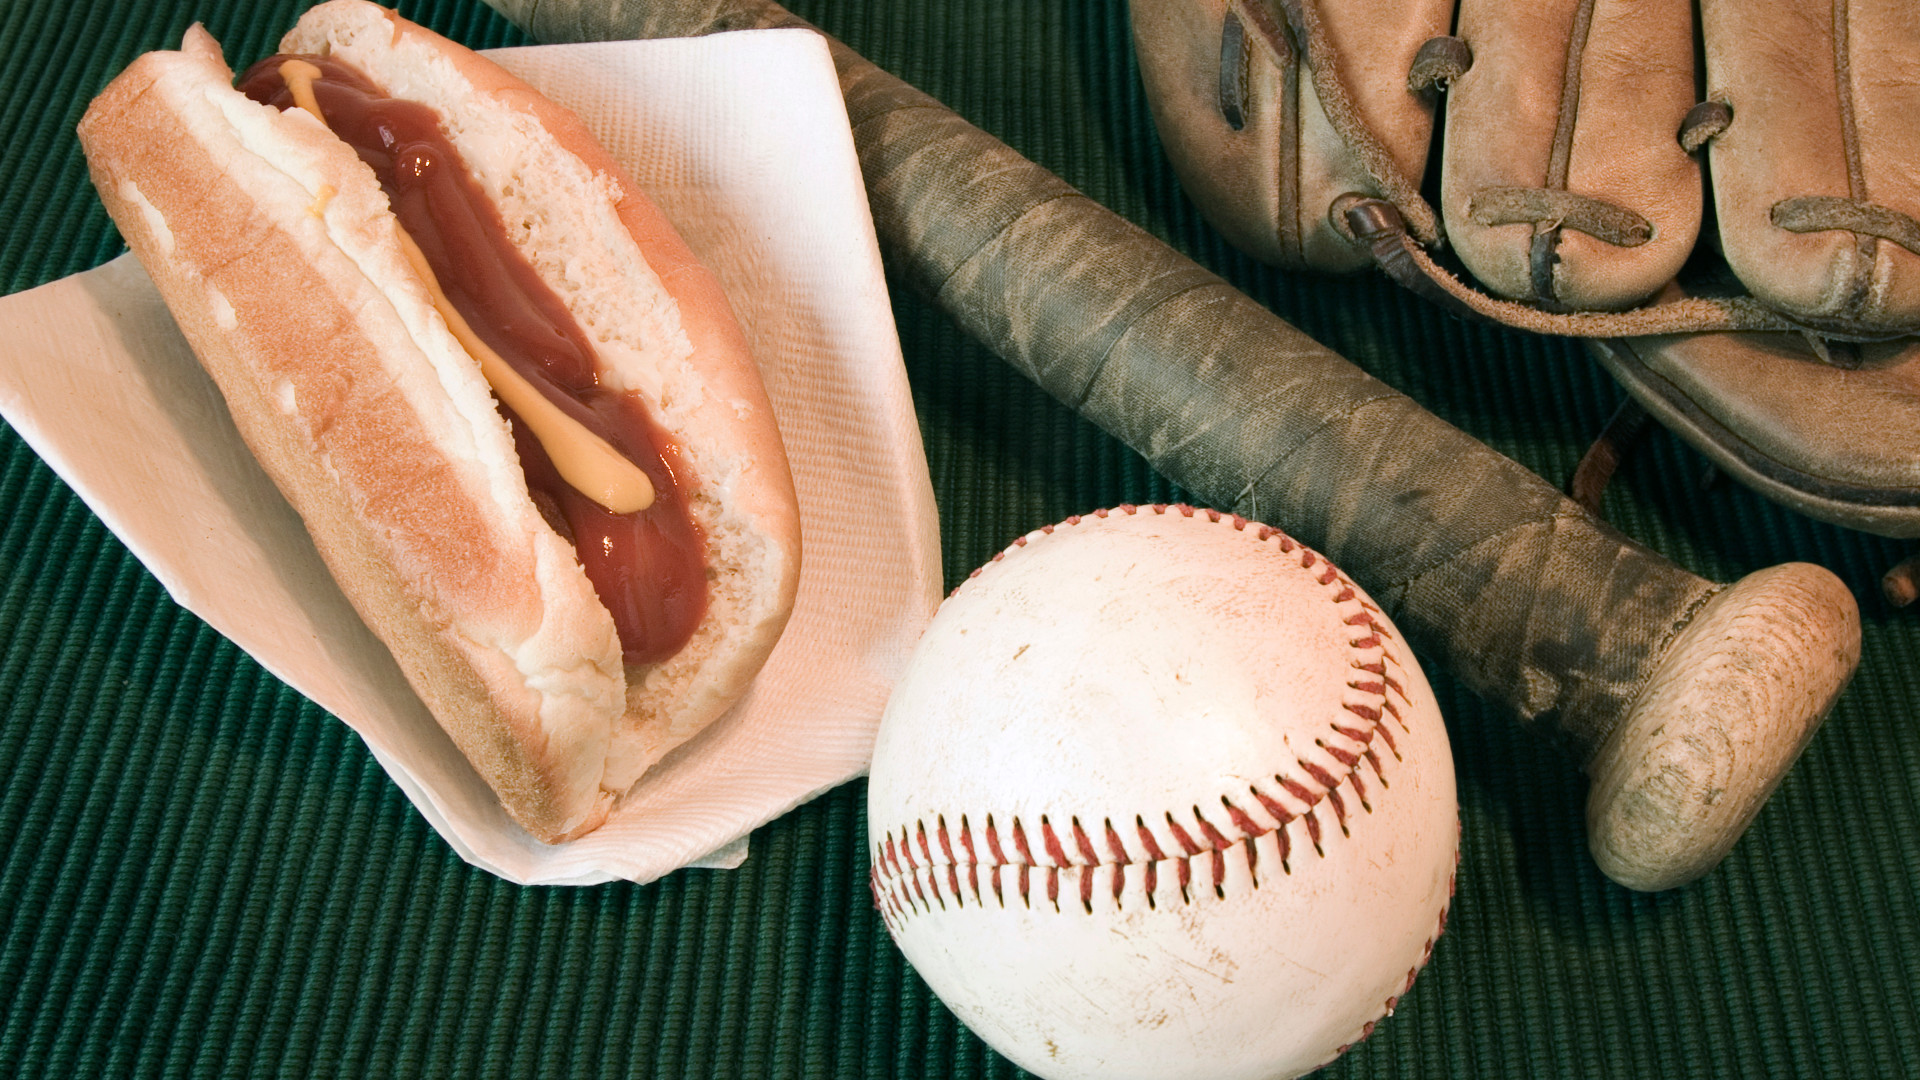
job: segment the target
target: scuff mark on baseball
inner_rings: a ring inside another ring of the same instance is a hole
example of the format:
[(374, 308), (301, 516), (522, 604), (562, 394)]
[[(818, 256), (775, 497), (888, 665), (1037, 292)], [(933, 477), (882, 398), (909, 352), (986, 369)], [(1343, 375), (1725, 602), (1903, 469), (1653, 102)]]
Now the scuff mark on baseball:
[(1430, 955), (1451, 898), (1459, 835), (1452, 757), (1433, 693), (1395, 629), (1365, 594), (1324, 559), (1275, 530), (1228, 515), (1182, 507), (1121, 507), (1030, 533), (976, 573), (943, 604), (891, 698), (878, 735), (869, 788), (871, 889), (893, 937), (920, 975), (966, 1025), (1016, 1064), (1046, 1078), (1290, 1078), (1328, 1063), (1390, 1013)]

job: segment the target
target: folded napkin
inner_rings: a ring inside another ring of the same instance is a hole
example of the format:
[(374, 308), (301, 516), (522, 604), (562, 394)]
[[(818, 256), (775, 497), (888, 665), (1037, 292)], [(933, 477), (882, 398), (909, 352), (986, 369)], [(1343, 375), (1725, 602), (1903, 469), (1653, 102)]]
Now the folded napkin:
[(517, 883), (566, 884), (653, 879), (685, 865), (739, 865), (749, 831), (817, 794), (864, 772), (885, 698), (941, 596), (937, 515), (842, 97), (824, 40), (808, 31), (774, 29), (701, 38), (499, 49), (490, 56), (580, 116), (662, 208), (727, 289), (758, 358), (793, 465), (801, 506), (804, 561), (796, 608), (785, 634), (747, 696), (715, 725), (647, 773), (600, 830), (567, 845), (545, 846), (515, 826), (407, 686), (396, 665), (335, 588), (298, 519), (242, 446), (215, 388), (200, 370), (145, 274), (132, 257), (0, 301), (0, 413), (182, 604), (356, 731), (430, 824), (469, 862)]

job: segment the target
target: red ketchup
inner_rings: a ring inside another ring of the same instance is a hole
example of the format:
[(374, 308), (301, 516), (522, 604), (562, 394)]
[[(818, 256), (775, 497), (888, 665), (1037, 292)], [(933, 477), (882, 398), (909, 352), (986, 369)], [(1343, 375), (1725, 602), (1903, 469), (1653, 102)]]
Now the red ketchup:
[(285, 110), (295, 103), (278, 66), (287, 59), (302, 59), (322, 69), (312, 89), (328, 126), (374, 170), (402, 227), (422, 251), (448, 299), (482, 339), (553, 402), (646, 472), (657, 492), (651, 507), (633, 514), (613, 514), (563, 481), (545, 450), (503, 404), (533, 499), (556, 528), (571, 539), (595, 592), (612, 614), (628, 664), (661, 662), (683, 648), (707, 611), (705, 543), (687, 508), (685, 491), (678, 480), (680, 451), (635, 395), (601, 388), (592, 348), (575, 320), (508, 239), (503, 221), (445, 135), (432, 108), (387, 96), (358, 71), (333, 59), (281, 56), (262, 60), (243, 73), (237, 88), (254, 100)]

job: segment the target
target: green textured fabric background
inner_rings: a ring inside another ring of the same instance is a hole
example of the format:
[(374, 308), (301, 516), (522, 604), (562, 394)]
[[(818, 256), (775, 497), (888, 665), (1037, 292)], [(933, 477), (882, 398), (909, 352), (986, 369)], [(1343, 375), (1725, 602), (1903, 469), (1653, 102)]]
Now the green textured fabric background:
[[(0, 1076), (1010, 1077), (1018, 1072), (963, 1029), (906, 967), (872, 908), (865, 882), (863, 783), (848, 784), (760, 830), (742, 870), (681, 872), (646, 887), (516, 888), (465, 866), (424, 824), (353, 735), (180, 609), (14, 433), (0, 429)], [(1400, 1011), (1325, 1076), (1920, 1076), (1920, 614), (1887, 608), (1874, 582), (1912, 546), (1819, 525), (1704, 477), (1704, 461), (1662, 432), (1631, 460), (1606, 497), (1611, 520), (1690, 569), (1722, 581), (1792, 558), (1831, 566), (1862, 599), (1866, 654), (1853, 686), (1743, 842), (1704, 881), (1663, 895), (1632, 895), (1601, 878), (1583, 850), (1584, 779), (1554, 749), (1533, 743), (1433, 668), (1458, 760), (1463, 834), (1458, 893), (1448, 931)], [(1160, 158), (1130, 56), (1123, 0), (803, 0), (792, 8), (1182, 250), (1444, 417), (1560, 483), (1622, 395), (1574, 345), (1451, 322), (1373, 276), (1338, 280), (1270, 272), (1227, 250), (1200, 222)], [(88, 98), (140, 50), (173, 46), (189, 21), (203, 20), (239, 62), (264, 54), (304, 5), (298, 0), (0, 0), (0, 291), (21, 290), (104, 262), (122, 247), (89, 188), (72, 130)], [(1108, 504), (1180, 499), (1180, 492), (957, 332), (900, 286), (894, 304), (940, 507), (949, 585), (1023, 531)], [(478, 0), (421, 0), (402, 13), (479, 48), (522, 41)]]

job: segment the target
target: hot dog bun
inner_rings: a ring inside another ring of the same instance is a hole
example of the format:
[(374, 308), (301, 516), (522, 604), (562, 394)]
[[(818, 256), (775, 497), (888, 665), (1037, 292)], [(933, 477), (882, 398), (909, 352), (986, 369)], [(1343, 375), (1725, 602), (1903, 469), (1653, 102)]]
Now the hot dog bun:
[(532, 503), (510, 431), (474, 361), (455, 340), (402, 250), (399, 228), (373, 172), (313, 116), (259, 105), (237, 91), (216, 42), (196, 26), (178, 51), (143, 55), (97, 97), (78, 128), (96, 188), (225, 398), (242, 437), (303, 518), (328, 568), (442, 725), (520, 825), (550, 843), (592, 830), (645, 769), (724, 712), (752, 681), (784, 627), (799, 579), (799, 520), (790, 471), (758, 372), (719, 284), (577, 119), (489, 61), (362, 0), (331, 0), (305, 14), (281, 51), (331, 55), (353, 65), (392, 95), (430, 104), (529, 261), (597, 344), (602, 381), (638, 393), (682, 449), (690, 512), (707, 543), (708, 614), (686, 647), (660, 664), (625, 665), (616, 631), (568, 543)]

